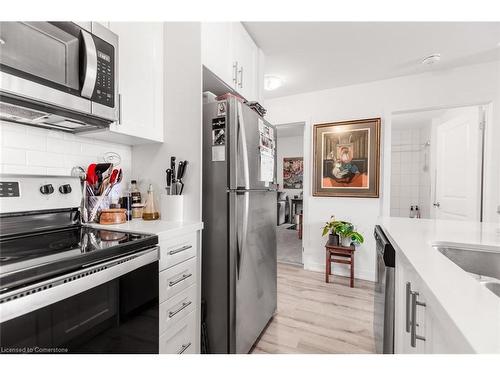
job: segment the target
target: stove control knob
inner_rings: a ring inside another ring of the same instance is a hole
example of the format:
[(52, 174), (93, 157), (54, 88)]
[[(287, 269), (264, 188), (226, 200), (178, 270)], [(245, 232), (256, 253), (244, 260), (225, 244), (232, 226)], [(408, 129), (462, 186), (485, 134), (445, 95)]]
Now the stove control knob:
[(53, 185), (51, 184), (45, 184), (47, 185), (42, 185), (40, 188), (40, 192), (45, 195), (48, 195), (53, 193), (54, 191)]
[(72, 189), (70, 184), (66, 184), (59, 186), (59, 192), (62, 194), (67, 194), (71, 193)]

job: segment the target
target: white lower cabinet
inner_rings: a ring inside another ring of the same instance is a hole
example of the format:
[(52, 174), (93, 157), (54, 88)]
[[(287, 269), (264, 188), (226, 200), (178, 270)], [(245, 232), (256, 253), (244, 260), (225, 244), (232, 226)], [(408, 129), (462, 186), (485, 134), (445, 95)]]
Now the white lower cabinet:
[(434, 297), (416, 271), (401, 253), (396, 253), (395, 303), (395, 327), (394, 334), (396, 354), (433, 354), (456, 353), (470, 353), (471, 349), (468, 343), (459, 330), (449, 318), (442, 306)]
[(196, 312), (192, 312), (174, 325), (165, 333), (161, 335), (159, 341), (160, 353), (167, 354), (196, 354), (195, 344), (197, 340), (197, 335)]
[(160, 304), (159, 311), (159, 353), (163, 354), (200, 353), (200, 334), (201, 274), (200, 233), (195, 232), (175, 237), (170, 237), (159, 235), (160, 254), (159, 299)]

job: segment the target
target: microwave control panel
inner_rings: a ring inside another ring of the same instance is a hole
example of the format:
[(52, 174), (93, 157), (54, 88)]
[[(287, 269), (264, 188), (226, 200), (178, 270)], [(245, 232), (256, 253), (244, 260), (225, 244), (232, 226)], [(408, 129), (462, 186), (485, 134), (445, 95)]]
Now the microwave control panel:
[(114, 47), (108, 43), (93, 35), (97, 51), (97, 73), (96, 82), (92, 98), (93, 101), (106, 106), (114, 108), (115, 106), (115, 75), (114, 66), (115, 64)]

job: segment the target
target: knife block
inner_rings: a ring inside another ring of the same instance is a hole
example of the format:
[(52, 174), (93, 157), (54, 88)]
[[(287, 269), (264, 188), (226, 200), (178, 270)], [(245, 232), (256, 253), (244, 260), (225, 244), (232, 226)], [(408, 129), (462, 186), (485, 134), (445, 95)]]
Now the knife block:
[(184, 204), (183, 195), (170, 195), (162, 194), (160, 198), (160, 215), (161, 220), (179, 222), (183, 221), (184, 208)]

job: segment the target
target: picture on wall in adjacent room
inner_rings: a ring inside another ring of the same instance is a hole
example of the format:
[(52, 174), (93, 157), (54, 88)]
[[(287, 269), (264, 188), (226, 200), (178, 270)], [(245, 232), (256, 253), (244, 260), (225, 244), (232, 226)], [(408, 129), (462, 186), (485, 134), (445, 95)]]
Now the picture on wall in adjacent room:
[(283, 188), (288, 189), (303, 189), (303, 157), (284, 157), (283, 160)]
[(380, 140), (380, 130), (381, 122), (380, 118), (369, 119), (320, 124), (314, 125), (314, 185), (313, 196), (358, 197), (371, 197), (375, 198), (379, 196)]

